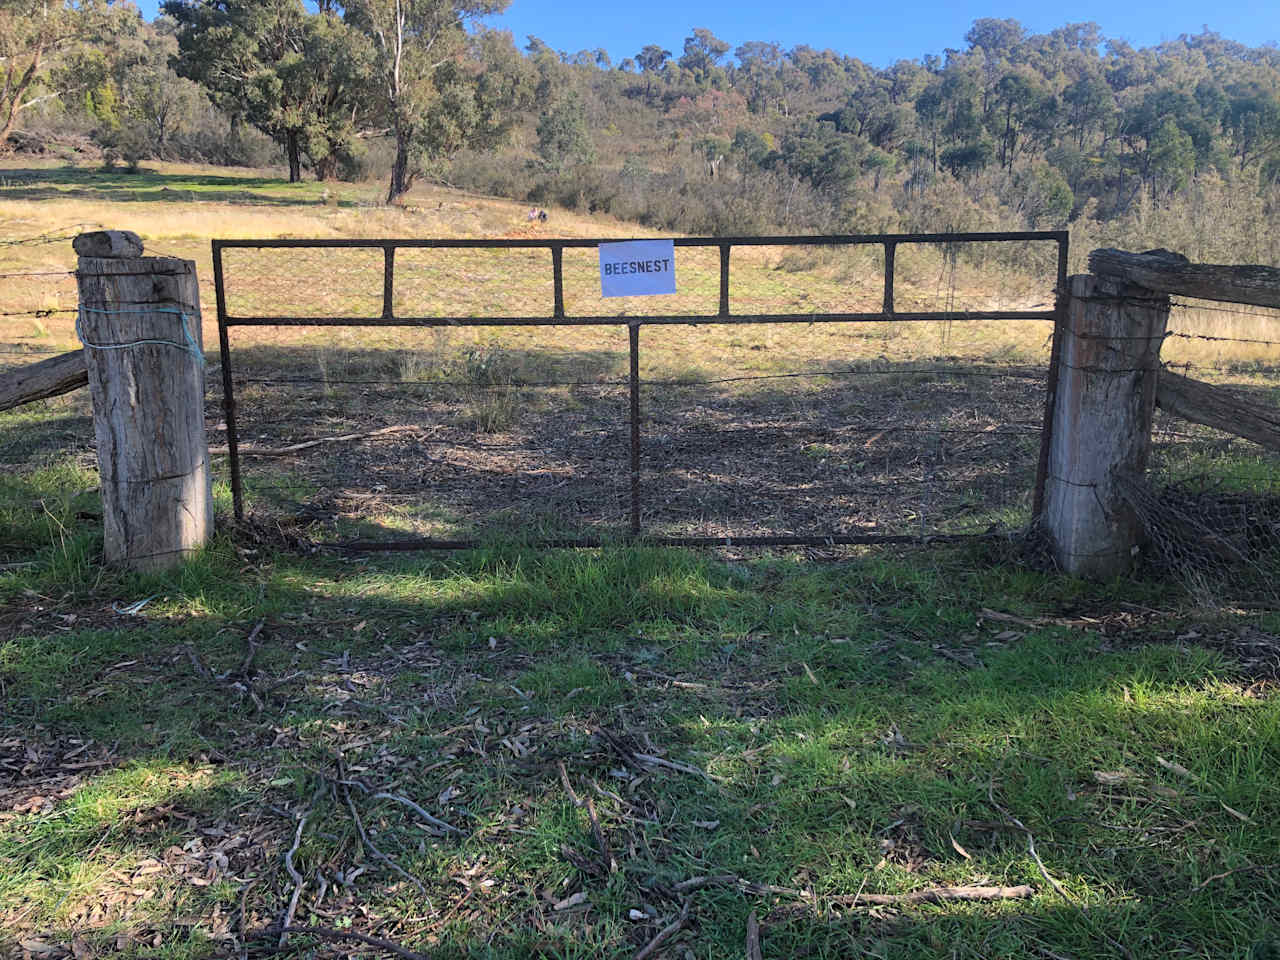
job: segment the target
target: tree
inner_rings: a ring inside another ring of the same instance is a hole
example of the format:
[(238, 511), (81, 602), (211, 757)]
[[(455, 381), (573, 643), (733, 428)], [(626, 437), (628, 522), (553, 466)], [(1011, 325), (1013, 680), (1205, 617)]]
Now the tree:
[(67, 54), (81, 44), (92, 42), (107, 44), (113, 33), (137, 29), (137, 11), (109, 7), (99, 0), (69, 0), (55, 4), (44, 0), (0, 0), (0, 153), (6, 152), (8, 141), (23, 111), (90, 86), (92, 81), (74, 71), (57, 69)]
[(1230, 135), (1232, 150), (1242, 172), (1249, 164), (1266, 161), (1270, 157), (1280, 154), (1280, 99), (1262, 92), (1250, 90), (1232, 98), (1226, 111), (1225, 123)]
[(339, 155), (350, 147), (364, 118), (365, 86), (369, 56), (367, 45), (331, 11), (308, 15), (300, 0), (166, 0), (162, 10), (178, 23), (179, 55), (174, 65), (179, 74), (202, 83), (215, 103), (231, 114), (241, 116), (283, 146), (289, 166), (291, 183), (300, 180), (304, 154), (321, 177), (331, 175)]
[(395, 138), (396, 148), (387, 199), (390, 204), (406, 193), (427, 162), (446, 156), (461, 145), (458, 141), (483, 120), (469, 87), (476, 74), (467, 62), (468, 48), (465, 22), (503, 11), (509, 0), (353, 0), (347, 7), (347, 19), (370, 38), (374, 53), (374, 71), (379, 104)]
[(121, 147), (131, 164), (142, 158), (128, 155), (129, 147), (146, 155), (164, 159), (170, 155), (171, 144), (181, 128), (189, 124), (205, 100), (203, 92), (196, 83), (173, 74), (168, 65), (169, 58), (176, 54), (176, 43), (170, 35), (154, 34), (146, 38), (144, 53), (122, 65), (120, 81), (121, 90), (118, 109), (113, 119), (123, 126)]
[(653, 76), (662, 72), (666, 63), (672, 55), (670, 51), (664, 49), (657, 45), (651, 44), (645, 46), (636, 56), (635, 61), (646, 78), (645, 97), (647, 102), (650, 96)]
[(585, 112), (581, 98), (576, 92), (571, 90), (540, 117), (537, 127), (538, 143), (538, 153), (551, 170), (558, 174), (567, 168), (580, 163), (590, 163), (596, 158), (587, 126)]
[(705, 28), (693, 28), (692, 35), (684, 39), (683, 54), (679, 61), (680, 67), (693, 75), (697, 83), (701, 85), (708, 83), (712, 74), (719, 62), (730, 49), (730, 44), (714, 36), (711, 31)]

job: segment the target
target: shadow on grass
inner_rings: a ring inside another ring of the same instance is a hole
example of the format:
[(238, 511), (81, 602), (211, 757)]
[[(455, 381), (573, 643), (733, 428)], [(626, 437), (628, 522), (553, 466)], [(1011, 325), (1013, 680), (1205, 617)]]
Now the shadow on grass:
[(55, 167), (51, 168), (8, 169), (0, 173), (4, 197), (15, 200), (40, 200), (74, 198), (113, 202), (214, 202), (271, 206), (313, 206), (321, 201), (321, 192), (336, 185), (316, 182), (291, 183), (281, 178), (220, 176), (201, 174), (169, 174), (143, 169), (136, 173), (119, 170), (90, 169), (81, 167)]
[[(0, 824), (7, 901), (27, 911), (4, 932), (106, 938), (119, 930), (160, 935), (177, 955), (203, 955), (202, 937), (265, 925), (280, 917), (293, 887), (280, 863), (302, 811), (311, 811), (294, 864), (306, 879), (300, 921), (378, 931), (437, 956), (628, 956), (680, 910), (675, 882), (722, 872), (813, 894), (755, 897), (718, 885), (691, 894), (691, 924), (678, 940), (705, 957), (741, 956), (748, 911), (764, 918), (766, 956), (1108, 955), (1117, 941), (1138, 956), (1156, 956), (1174, 942), (1199, 955), (1241, 956), (1265, 935), (1280, 887), (1266, 865), (1275, 850), (1280, 795), (1270, 774), (1280, 756), (1280, 709), (1230, 683), (1232, 663), (1192, 645), (1141, 645), (1097, 615), (1097, 629), (1011, 629), (979, 612), (989, 605), (1025, 616), (1167, 600), (1165, 585), (1131, 582), (1100, 589), (1011, 567), (982, 565), (966, 552), (882, 554), (826, 564), (779, 556), (724, 563), (704, 554), (650, 549), (532, 553), (511, 549), (366, 562), (257, 553), (220, 541), (204, 558), (167, 577), (106, 577), (63, 600), (35, 573), (6, 616), (0, 650), (4, 741), (13, 755), (53, 757), (52, 767), (102, 759), (65, 797), (39, 782), (52, 806)], [(982, 882), (1039, 887), (1033, 900), (874, 912), (832, 910), (829, 897)], [(365, 853), (337, 780), (338, 752), (375, 843), (424, 884), (425, 896)], [(594, 797), (618, 873), (602, 869), (592, 825), (562, 787), (560, 764), (571, 786)], [(1046, 863), (1086, 913), (1050, 892), (1004, 809), (1028, 826)], [(432, 837), (381, 790), (411, 799), (471, 836)], [(107, 864), (138, 891), (95, 921), (88, 905), (118, 890)], [(706, 770), (718, 780), (650, 766), (627, 750)], [(17, 798), (34, 772), (3, 764), (7, 797)], [(1172, 633), (1183, 617), (1175, 611), (1142, 627)], [(136, 616), (111, 607), (147, 597)], [(630, 921), (628, 911), (649, 904), (655, 917)], [(1156, 762), (1156, 755), (1187, 768), (1191, 780)], [(335, 882), (364, 863), (360, 883)]]

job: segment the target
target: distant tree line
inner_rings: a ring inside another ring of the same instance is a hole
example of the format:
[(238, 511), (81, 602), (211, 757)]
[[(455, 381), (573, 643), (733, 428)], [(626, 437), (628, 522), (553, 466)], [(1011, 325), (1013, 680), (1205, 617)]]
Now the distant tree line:
[(1039, 227), (1124, 218), (1139, 205), (1176, 202), (1210, 182), (1272, 203), (1280, 186), (1280, 49), (1250, 48), (1208, 31), (1142, 49), (1104, 37), (1096, 23), (1069, 24), (1045, 34), (1028, 33), (1016, 20), (978, 19), (960, 47), (880, 69), (830, 50), (753, 41), (733, 47), (706, 28), (693, 28), (678, 54), (649, 43), (616, 65), (602, 48), (569, 54), (533, 37), (519, 50), (509, 34), (476, 26), (507, 0), (322, 0), (314, 11), (298, 0), (166, 0), (154, 25), (127, 8), (86, 0), (51, 7), (34, 0), (0, 0), (0, 146), (22, 126), (67, 124), (124, 154), (244, 163), (270, 143), (295, 178), (385, 176), (394, 201), (423, 176), (539, 202), (559, 202), (679, 229), (886, 228), (932, 219), (1014, 222)]

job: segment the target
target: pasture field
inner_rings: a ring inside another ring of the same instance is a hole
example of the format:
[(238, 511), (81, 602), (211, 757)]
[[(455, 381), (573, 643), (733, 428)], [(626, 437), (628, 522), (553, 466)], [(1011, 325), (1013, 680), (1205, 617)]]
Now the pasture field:
[[(1280, 950), (1280, 616), (1267, 575), (1195, 581), (1154, 565), (1107, 586), (1073, 581), (1032, 563), (1015, 538), (949, 548), (690, 552), (623, 543), (593, 551), (535, 551), (519, 545), (525, 532), (614, 531), (625, 511), (626, 334), (614, 329), (371, 331), (262, 328), (232, 332), (245, 443), (263, 449), (393, 426), (403, 432), (326, 444), (308, 454), (245, 458), (251, 522), (232, 526), (224, 458), (216, 458), (220, 532), (205, 554), (172, 575), (140, 577), (103, 568), (91, 425), (83, 391), (0, 415), (0, 955), (31, 957), (377, 956), (389, 942), (430, 957), (749, 957), (757, 924), (761, 957), (1267, 957)], [(1047, 358), (1046, 325), (979, 323), (643, 328), (645, 527), (660, 532), (1015, 531), (1027, 516)], [(223, 443), (209, 237), (646, 235), (633, 225), (556, 210), (534, 227), (515, 203), (420, 187), (402, 210), (376, 206), (376, 186), (284, 183), (266, 174), (164, 165), (136, 175), (32, 164), (0, 167), (0, 368), (76, 346), (72, 313), (75, 299), (69, 236), (86, 223), (139, 231), (152, 251), (196, 259), (203, 287), (211, 444)], [(398, 257), (397, 310), (488, 315), (550, 311), (549, 261), (470, 252)], [(367, 253), (249, 256), (227, 258), (233, 311), (377, 313), (382, 271)], [(898, 254), (901, 308), (1008, 308), (1051, 303), (1052, 254), (1024, 248), (949, 261), (933, 250)], [(875, 252), (759, 250), (734, 254), (734, 309), (811, 310), (880, 303)], [(1201, 306), (1175, 310), (1176, 331), (1248, 340), (1172, 338), (1164, 358), (1267, 399), (1277, 399), (1279, 319)], [(1168, 479), (1208, 475), (1226, 490), (1274, 493), (1276, 461), (1223, 436), (1162, 420), (1155, 467)], [(488, 546), (458, 554), (348, 555), (315, 546), (342, 534), (477, 534)], [(693, 313), (714, 307), (718, 266), (698, 253), (680, 260), (681, 295), (662, 309)], [(587, 253), (565, 261), (568, 312), (598, 313)], [(1008, 899), (894, 901), (944, 887), (1010, 887)], [(279, 934), (282, 918), (313, 933)]]

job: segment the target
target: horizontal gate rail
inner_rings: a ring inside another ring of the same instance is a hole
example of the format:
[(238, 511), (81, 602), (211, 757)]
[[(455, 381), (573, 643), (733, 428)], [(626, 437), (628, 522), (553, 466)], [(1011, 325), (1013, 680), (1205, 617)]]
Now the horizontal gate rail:
[[(229, 334), (230, 327), (473, 327), (624, 326), (629, 328), (631, 539), (650, 543), (684, 546), (827, 546), (880, 543), (934, 543), (981, 539), (987, 534), (741, 537), (641, 537), (640, 488), (639, 329), (646, 325), (953, 322), (1003, 320), (1058, 321), (1067, 266), (1068, 236), (1066, 230), (950, 233), (672, 238), (674, 246), (684, 248), (716, 248), (719, 252), (719, 301), (717, 313), (689, 315), (567, 315), (564, 304), (563, 254), (566, 249), (593, 249), (604, 243), (625, 242), (624, 238), (433, 239), (429, 238), (224, 239), (211, 241), (222, 364), (223, 396), (235, 517), (243, 519), (244, 511)], [(999, 310), (897, 311), (894, 304), (894, 276), (897, 247), (906, 244), (937, 245), (1025, 241), (1051, 242), (1058, 246), (1054, 310)], [(375, 316), (234, 315), (228, 311), (222, 252), (233, 249), (381, 249), (384, 255), (382, 310)], [(397, 316), (394, 310), (396, 250), (401, 249), (473, 250), (548, 250), (551, 255), (553, 302), (549, 315), (488, 317), (464, 316)], [(731, 312), (730, 265), (733, 247), (882, 246), (884, 267), (882, 310), (870, 312), (841, 312), (738, 314)], [(476, 540), (360, 541), (332, 545), (352, 550), (466, 549), (480, 545)], [(1041, 509), (1047, 442), (1047, 410), (1032, 513)], [(541, 540), (538, 546), (595, 547), (611, 541), (589, 538)], [(1055, 331), (1047, 385), (1050, 406), (1056, 389), (1058, 338)]]

